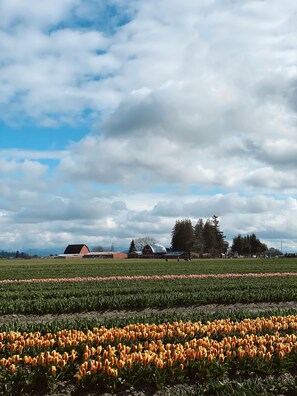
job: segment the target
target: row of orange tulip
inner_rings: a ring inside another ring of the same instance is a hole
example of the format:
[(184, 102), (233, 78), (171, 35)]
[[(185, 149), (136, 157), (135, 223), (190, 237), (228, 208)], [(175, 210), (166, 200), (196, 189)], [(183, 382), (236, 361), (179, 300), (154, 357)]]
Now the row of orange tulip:
[[(182, 370), (190, 366), (195, 361), (202, 361), (205, 363), (211, 363), (224, 364), (224, 361), (239, 360), (245, 357), (253, 358), (257, 358), (268, 361), (275, 356), (282, 360), (286, 355), (296, 352), (297, 346), (295, 338), (286, 337), (273, 339), (275, 337), (262, 337), (253, 336), (243, 339), (232, 337), (232, 340), (224, 339), (220, 343), (207, 338), (198, 342), (196, 340), (188, 345), (175, 344), (150, 343), (146, 349), (139, 345), (137, 351), (132, 352), (128, 348), (124, 348), (120, 352), (114, 347), (107, 349), (101, 349), (99, 355), (97, 350), (85, 348), (80, 366), (75, 376), (77, 380), (81, 380), (89, 375), (98, 373), (104, 375), (118, 377), (119, 373), (123, 377), (123, 371), (143, 366), (147, 366), (156, 367), (161, 370), (167, 367), (175, 367)], [(66, 371), (74, 363), (77, 358), (76, 352), (73, 349), (69, 355), (66, 351), (62, 354), (55, 351), (51, 353), (43, 352), (33, 358), (26, 355), (22, 357), (15, 355), (6, 359), (2, 358), (0, 361), (1, 366), (6, 368), (13, 374), (19, 365), (29, 367), (33, 370), (41, 366), (48, 367), (49, 374), (55, 376), (58, 371)]]
[(84, 352), (84, 360), (76, 377), (80, 379), (93, 373), (100, 371), (109, 375), (117, 376), (126, 366), (128, 367), (146, 365), (155, 366), (161, 369), (174, 366), (183, 369), (187, 366), (189, 366), (195, 361), (201, 361), (211, 363), (215, 362), (222, 364), (226, 361), (234, 360), (238, 360), (245, 357), (252, 358), (257, 358), (268, 361), (275, 356), (282, 360), (286, 355), (297, 352), (297, 339), (296, 335), (289, 335), (281, 337), (280, 334), (259, 336), (253, 335), (247, 335), (243, 338), (231, 337), (226, 337), (219, 341), (206, 337), (198, 339), (192, 339), (184, 344), (178, 343), (174, 344), (168, 343), (164, 344), (162, 341), (139, 344), (133, 348), (122, 345), (120, 348), (113, 347), (101, 350), (99, 354), (95, 348), (92, 350), (86, 346)]
[(205, 323), (180, 322), (157, 324), (133, 324), (120, 328), (94, 328), (93, 331), (64, 330), (53, 333), (42, 334), (38, 332), (34, 333), (6, 332), (0, 333), (0, 370), (4, 370), (12, 374), (19, 368), (27, 368), (32, 371), (42, 367), (47, 370), (47, 375), (55, 377), (58, 372), (62, 375), (70, 372), (75, 373), (74, 377), (79, 381), (87, 381), (89, 377), (104, 376), (111, 379), (128, 377), (129, 373), (145, 367), (149, 370), (157, 370), (165, 372), (168, 368), (174, 377), (174, 370), (186, 372), (193, 369), (194, 364), (225, 366), (234, 365), (239, 366), (245, 358), (266, 364), (271, 361), (277, 361), (279, 365), (286, 356), (290, 356), (297, 360), (297, 336), (293, 333), (297, 326), (297, 316), (292, 315), (283, 317), (274, 316), (269, 318), (246, 319), (240, 322), (233, 322), (228, 319)]
[(124, 340), (126, 341), (149, 340), (168, 338), (175, 338), (186, 339), (206, 335), (210, 336), (215, 334), (226, 335), (234, 333), (239, 333), (242, 337), (247, 333), (252, 333), (257, 334), (269, 331), (293, 331), (297, 329), (297, 316), (293, 315), (287, 316), (274, 316), (267, 318), (246, 319), (239, 322), (235, 322), (228, 319), (223, 319), (205, 323), (199, 322), (179, 322), (156, 324), (143, 324), (139, 323), (126, 326), (122, 328), (117, 327), (111, 328), (107, 328), (103, 326), (99, 328), (95, 328), (91, 331), (84, 332), (79, 330), (62, 330), (55, 333), (47, 333), (42, 335), (40, 332), (31, 333), (9, 332), (4, 332), (0, 333), (0, 352), (4, 347), (13, 351), (19, 351), (21, 354), (25, 347), (39, 346), (43, 348), (56, 347), (62, 348), (69, 347), (75, 347), (81, 343), (92, 342), (99, 344)]

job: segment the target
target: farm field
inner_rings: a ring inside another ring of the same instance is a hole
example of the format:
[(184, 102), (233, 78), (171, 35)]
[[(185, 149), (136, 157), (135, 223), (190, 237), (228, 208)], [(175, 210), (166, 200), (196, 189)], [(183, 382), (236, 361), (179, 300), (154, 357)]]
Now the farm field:
[[(41, 390), (47, 394), (103, 394), (107, 392), (119, 394), (154, 394), (243, 395), (247, 394), (288, 395), (297, 394), (297, 386), (294, 378), (297, 365), (297, 259), (259, 259), (193, 260), (189, 262), (154, 260), (35, 260), (0, 260), (0, 394), (39, 394)], [(35, 321), (25, 320), (33, 316)]]
[(286, 272), (297, 272), (297, 259), (279, 259), (209, 259), (201, 260), (195, 259), (190, 262), (171, 260), (167, 261), (160, 259), (127, 259), (123, 260), (119, 259), (115, 260), (109, 259), (70, 259), (66, 260), (52, 259), (40, 259), (22, 260), (16, 259), (4, 260), (0, 260), (0, 279), (21, 279), (44, 278), (94, 277), (98, 276), (103, 277), (114, 276), (137, 275), (157, 275), (180, 274), (216, 274), (223, 273)]

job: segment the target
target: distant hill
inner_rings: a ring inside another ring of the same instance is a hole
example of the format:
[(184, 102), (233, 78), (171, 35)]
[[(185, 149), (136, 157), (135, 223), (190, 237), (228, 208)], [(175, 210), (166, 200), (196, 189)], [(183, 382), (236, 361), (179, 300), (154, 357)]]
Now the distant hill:
[(23, 251), (31, 256), (37, 255), (38, 256), (48, 256), (52, 255), (61, 254), (64, 252), (65, 248), (64, 245), (63, 247), (45, 248), (40, 249), (36, 248), (37, 249), (32, 248), (23, 250)]

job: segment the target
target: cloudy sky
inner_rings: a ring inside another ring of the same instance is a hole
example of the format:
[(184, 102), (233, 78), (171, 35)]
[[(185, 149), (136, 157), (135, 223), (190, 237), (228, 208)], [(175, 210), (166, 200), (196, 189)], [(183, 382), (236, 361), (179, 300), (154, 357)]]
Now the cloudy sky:
[(69, 243), (85, 243), (91, 246), (129, 246), (131, 239), (148, 235), (169, 247), (172, 228), (178, 218), (191, 218), (194, 225), (200, 217), (206, 220), (214, 214), (219, 216), (221, 228), (230, 242), (238, 234), (254, 233), (270, 247), (281, 248), (285, 251), (297, 251), (297, 5), (295, 0), (51, 0), (0, 0), (0, 249), (53, 248), (64, 247)]

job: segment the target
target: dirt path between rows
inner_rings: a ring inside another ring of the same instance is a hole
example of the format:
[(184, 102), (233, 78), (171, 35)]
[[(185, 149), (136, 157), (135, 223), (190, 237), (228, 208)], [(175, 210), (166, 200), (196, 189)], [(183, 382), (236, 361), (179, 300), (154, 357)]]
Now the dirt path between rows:
[(186, 307), (177, 307), (162, 309), (149, 308), (142, 310), (105, 311), (99, 312), (96, 311), (70, 314), (69, 313), (53, 315), (54, 314), (36, 315), (23, 315), (13, 314), (0, 316), (0, 324), (6, 324), (11, 322), (32, 323), (46, 323), (54, 321), (70, 321), (78, 319), (92, 319), (115, 318), (135, 316), (151, 314), (181, 313), (201, 312), (214, 313), (221, 311), (236, 310), (248, 312), (267, 311), (274, 311), (280, 309), (297, 309), (297, 301), (293, 301), (291, 302), (269, 303), (255, 303), (245, 304), (239, 303), (227, 305), (225, 304), (214, 304)]

